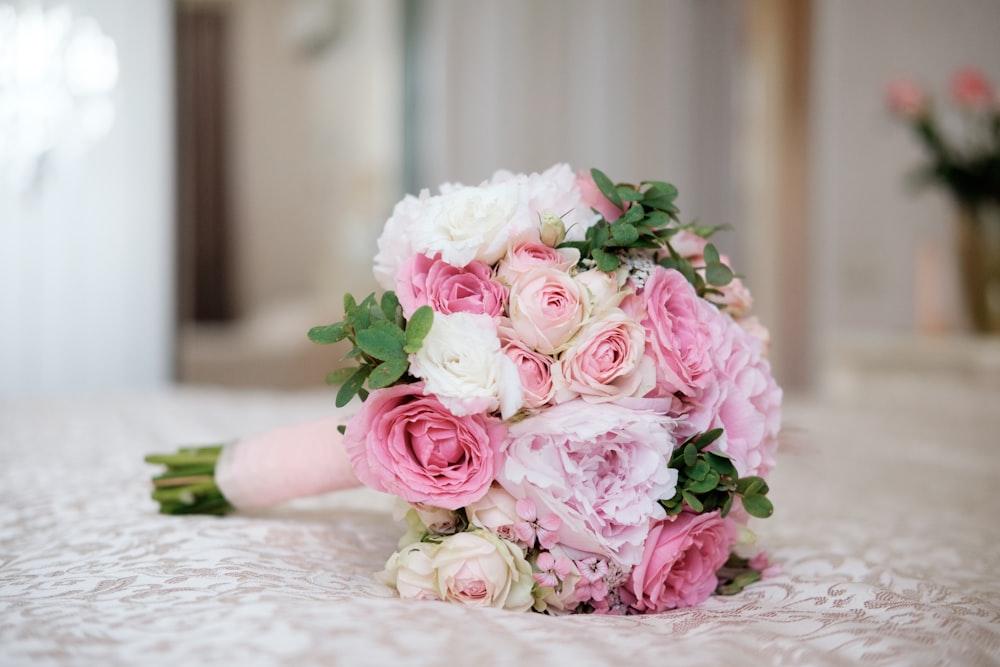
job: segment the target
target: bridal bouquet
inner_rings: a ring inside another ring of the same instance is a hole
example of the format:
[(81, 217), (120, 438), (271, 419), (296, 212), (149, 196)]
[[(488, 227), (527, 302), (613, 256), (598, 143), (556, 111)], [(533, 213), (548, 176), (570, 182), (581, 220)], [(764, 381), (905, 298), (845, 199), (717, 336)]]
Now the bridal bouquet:
[(359, 301), (346, 295), (343, 321), (313, 328), (308, 335), (315, 343), (350, 345), (345, 367), (330, 374), (338, 407), (357, 406), (350, 419), (295, 426), (222, 448), (195, 449), (147, 460), (168, 465), (153, 494), (166, 513), (216, 512), (268, 504), (360, 483), (400, 498), (408, 528), (378, 578), (401, 596), (550, 613), (642, 614), (695, 605), (714, 593), (736, 593), (767, 569), (766, 555), (736, 554), (753, 539), (747, 521), (772, 514), (766, 478), (773, 466), (780, 423), (781, 392), (769, 371), (767, 331), (751, 316), (751, 293), (708, 237), (717, 229), (680, 223), (676, 187), (661, 181), (617, 184), (595, 168), (587, 175), (558, 164), (540, 175), (500, 172), (479, 187), (445, 183), (435, 196), (426, 191), (398, 202), (380, 237), (373, 271), (384, 292)]

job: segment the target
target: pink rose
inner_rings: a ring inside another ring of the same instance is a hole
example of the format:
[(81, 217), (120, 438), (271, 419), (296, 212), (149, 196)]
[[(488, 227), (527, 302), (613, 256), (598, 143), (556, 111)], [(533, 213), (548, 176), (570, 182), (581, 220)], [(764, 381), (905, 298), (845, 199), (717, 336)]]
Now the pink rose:
[(497, 277), (508, 284), (512, 283), (518, 276), (538, 268), (551, 268), (566, 272), (579, 261), (579, 251), (572, 248), (558, 250), (546, 245), (536, 238), (526, 235), (510, 243), (506, 257), (499, 263), (497, 271)]
[(665, 464), (674, 447), (672, 420), (658, 413), (630, 409), (610, 403), (591, 404), (576, 400), (549, 408), (512, 425), (503, 448), (505, 461), (496, 479), (513, 497), (531, 499), (538, 517), (554, 515), (559, 519), (554, 542), (566, 549), (571, 556), (603, 555), (627, 569), (639, 561), (651, 519), (663, 518), (666, 514), (657, 500), (673, 496), (678, 473)]
[(579, 171), (577, 178), (577, 184), (584, 204), (600, 213), (608, 222), (612, 222), (616, 220), (624, 213), (623, 209), (616, 206), (609, 200), (604, 195), (594, 181), (593, 177), (587, 172)]
[(371, 392), (358, 414), (348, 422), (343, 442), (357, 477), (366, 485), (378, 491), (397, 495), (412, 503), (424, 503), (447, 509), (458, 509), (482, 497), (488, 490), (500, 463), (499, 449), (505, 436), (505, 427), (499, 422), (481, 415), (455, 416), (433, 396), (423, 396), (423, 382), (396, 386)]
[(644, 328), (619, 309), (614, 309), (601, 319), (593, 321), (584, 327), (553, 367), (553, 377), (559, 402), (564, 402), (578, 396), (589, 402), (605, 402), (632, 396), (643, 396), (655, 386), (656, 371), (651, 359), (644, 355), (645, 335)]
[(951, 93), (955, 103), (961, 107), (972, 110), (981, 109), (987, 107), (993, 103), (994, 92), (990, 83), (981, 72), (973, 68), (964, 68), (955, 73), (951, 81)]
[(513, 361), (517, 368), (523, 391), (524, 407), (532, 410), (540, 408), (550, 403), (554, 399), (555, 390), (552, 379), (551, 370), (552, 361), (551, 357), (534, 352), (522, 343), (515, 341), (510, 341), (503, 348), (504, 354)]
[(641, 322), (646, 329), (646, 351), (656, 362), (656, 385), (659, 395), (665, 396), (680, 392), (687, 395), (695, 393), (700, 385), (711, 380), (709, 376), (713, 369), (711, 350), (712, 339), (708, 324), (718, 312), (716, 308), (699, 297), (690, 283), (676, 270), (656, 267), (644, 285), (641, 296), (648, 316)]
[(447, 314), (461, 312), (498, 317), (503, 311), (506, 303), (508, 291), (504, 285), (492, 279), (492, 270), (485, 264), (475, 260), (463, 267), (457, 267), (442, 261), (440, 255), (430, 258), (422, 254), (416, 254), (404, 262), (400, 269), (396, 286), (396, 292), (405, 316), (410, 317), (420, 306), (429, 305), (437, 312)]
[(717, 571), (724, 565), (737, 538), (737, 530), (734, 522), (719, 517), (719, 511), (703, 514), (683, 513), (674, 519), (657, 521), (650, 530), (640, 562), (633, 570), (628, 580), (619, 591), (622, 601), (630, 606), (631, 610), (642, 613), (657, 613), (672, 609), (697, 605), (709, 597), (718, 585)]
[(914, 119), (927, 112), (927, 99), (924, 91), (917, 83), (908, 79), (900, 78), (892, 81), (888, 84), (886, 91), (886, 101), (891, 111), (904, 118)]
[(585, 301), (580, 285), (564, 271), (550, 268), (532, 270), (519, 276), (510, 287), (509, 314), (511, 326), (519, 340), (529, 347), (543, 354), (553, 354), (561, 350), (569, 339), (578, 331), (585, 317)]

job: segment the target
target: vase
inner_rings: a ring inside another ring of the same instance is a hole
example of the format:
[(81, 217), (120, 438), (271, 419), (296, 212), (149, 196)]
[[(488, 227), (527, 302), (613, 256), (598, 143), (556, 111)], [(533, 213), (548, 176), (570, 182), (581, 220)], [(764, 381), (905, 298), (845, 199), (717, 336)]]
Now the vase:
[(965, 303), (971, 326), (976, 333), (1000, 335), (1000, 203), (987, 203), (974, 206), (961, 206), (958, 215), (958, 229), (961, 277)]

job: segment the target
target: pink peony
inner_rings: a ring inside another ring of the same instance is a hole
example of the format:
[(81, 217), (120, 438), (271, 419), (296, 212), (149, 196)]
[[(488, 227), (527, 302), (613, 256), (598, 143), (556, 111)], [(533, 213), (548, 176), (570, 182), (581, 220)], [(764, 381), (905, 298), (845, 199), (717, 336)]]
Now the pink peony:
[(676, 608), (693, 606), (707, 599), (714, 591), (718, 583), (717, 572), (725, 563), (737, 538), (736, 524), (721, 517), (717, 511), (703, 514), (683, 513), (674, 519), (657, 521), (650, 530), (641, 560), (634, 568), (628, 580), (619, 591), (620, 598), (635, 612), (656, 613)]
[(474, 261), (463, 267), (457, 267), (442, 261), (440, 255), (430, 258), (422, 254), (416, 254), (403, 263), (397, 279), (396, 292), (405, 316), (410, 317), (420, 306), (429, 305), (437, 312), (447, 314), (459, 312), (488, 315), (494, 317), (501, 315), (505, 307), (508, 291), (504, 285), (492, 279), (492, 271), (485, 263)]
[(344, 436), (344, 445), (357, 477), (366, 485), (378, 491), (397, 495), (412, 503), (425, 503), (447, 509), (457, 509), (481, 498), (488, 490), (499, 466), (499, 450), (505, 435), (505, 427), (499, 422), (481, 415), (455, 416), (433, 396), (423, 396), (423, 383), (399, 385), (371, 392), (358, 414), (349, 421)]
[(890, 110), (904, 118), (913, 119), (923, 115), (927, 110), (927, 101), (925, 92), (918, 84), (908, 79), (900, 78), (892, 81), (888, 84), (886, 91), (886, 100)]
[(524, 190), (527, 200), (527, 209), (532, 219), (540, 228), (546, 216), (554, 215), (562, 219), (566, 232), (566, 238), (570, 240), (583, 240), (587, 228), (597, 222), (597, 217), (590, 211), (578, 185), (578, 180), (569, 165), (562, 163), (554, 165), (542, 173), (516, 174), (506, 171), (497, 171), (488, 185), (495, 186), (515, 182)]
[(603, 195), (593, 178), (589, 173), (581, 171), (577, 177), (577, 184), (584, 204), (595, 210), (603, 216), (607, 221), (612, 222), (618, 219), (624, 212), (622, 209), (616, 206)]
[(677, 472), (667, 467), (666, 461), (673, 449), (672, 420), (657, 413), (629, 409), (609, 403), (591, 404), (577, 400), (555, 406), (511, 425), (503, 450), (505, 459), (497, 480), (513, 497), (531, 499), (539, 516), (554, 514), (560, 521), (555, 541), (576, 558), (584, 554), (605, 556), (628, 568), (639, 561), (651, 518), (663, 518), (665, 513), (657, 500), (673, 496)]
[(541, 268), (521, 274), (511, 285), (509, 307), (510, 325), (518, 339), (527, 346), (543, 354), (553, 354), (561, 350), (582, 325), (586, 314), (585, 296), (580, 285), (565, 271), (549, 268)]
[(633, 396), (642, 397), (654, 387), (656, 373), (652, 360), (644, 355), (645, 335), (644, 328), (619, 309), (614, 309), (602, 318), (591, 322), (583, 328), (553, 367), (553, 381), (556, 387), (557, 401), (564, 402), (578, 396), (589, 402), (605, 402)]
[(994, 92), (990, 83), (981, 72), (973, 68), (963, 68), (954, 74), (950, 85), (952, 97), (957, 105), (964, 108), (974, 110), (985, 108), (993, 103)]

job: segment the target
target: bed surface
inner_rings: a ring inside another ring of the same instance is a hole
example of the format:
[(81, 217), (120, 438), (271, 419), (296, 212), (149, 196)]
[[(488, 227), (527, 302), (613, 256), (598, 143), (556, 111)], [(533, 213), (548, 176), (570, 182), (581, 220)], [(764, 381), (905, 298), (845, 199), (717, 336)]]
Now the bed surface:
[(148, 495), (148, 478), (157, 469), (142, 462), (144, 453), (172, 451), (177, 445), (216, 442), (331, 414), (331, 392), (277, 393), (185, 388), (116, 396), (0, 399), (0, 665), (374, 665), (503, 664), (826, 665), (1000, 665), (1000, 523), (995, 492), (1000, 486), (1000, 384), (965, 381), (943, 386), (911, 381), (835, 399), (787, 400), (785, 440), (771, 483), (775, 517), (754, 523), (761, 542), (784, 572), (733, 597), (714, 597), (697, 608), (644, 617), (548, 617), (396, 599), (371, 577), (391, 553), (403, 528), (391, 518), (392, 500), (364, 489), (295, 502), (267, 512), (218, 518), (160, 516)]

